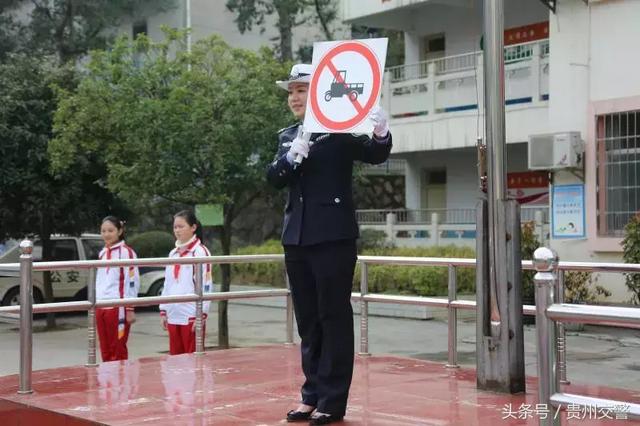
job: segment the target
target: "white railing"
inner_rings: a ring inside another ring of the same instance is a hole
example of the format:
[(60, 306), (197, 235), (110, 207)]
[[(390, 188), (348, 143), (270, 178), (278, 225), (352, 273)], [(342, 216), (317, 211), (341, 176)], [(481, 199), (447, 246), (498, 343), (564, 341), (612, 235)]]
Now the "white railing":
[(402, 159), (389, 159), (383, 163), (374, 165), (368, 164), (363, 165), (362, 169), (362, 173), (368, 175), (406, 175), (406, 160)]
[(472, 70), (478, 66), (478, 58), (481, 54), (481, 52), (473, 52), (464, 54), (448, 56), (430, 61), (435, 64), (435, 72), (440, 75), (470, 70)]
[[(438, 219), (438, 223), (445, 224), (476, 224), (476, 210), (472, 208), (464, 209), (459, 209), (360, 209), (356, 211), (356, 216), (358, 223), (362, 225), (377, 224), (385, 224), (387, 221), (387, 214), (392, 213), (396, 215), (396, 223), (423, 224), (431, 224), (435, 213)], [(549, 223), (548, 212), (548, 207), (544, 206), (529, 206), (523, 205), (521, 208), (521, 222), (537, 221), (536, 213), (540, 212), (542, 223)]]
[[(392, 209), (384, 210), (356, 210), (356, 218), (362, 230), (369, 229), (385, 232), (387, 242), (402, 247), (416, 247), (448, 245), (475, 247), (476, 229), (476, 209)], [(534, 222), (534, 233), (541, 244), (546, 244), (549, 239), (549, 231), (548, 208), (541, 206), (521, 206), (521, 222)]]
[[(435, 114), (473, 110), (483, 103), (483, 56), (481, 52), (472, 52), (464, 54), (444, 57), (438, 59), (388, 68), (383, 84), (382, 103), (393, 119), (414, 116), (431, 116)], [(505, 47), (505, 99), (508, 105), (528, 103), (533, 104), (548, 100), (549, 54), (549, 40), (539, 40)]]

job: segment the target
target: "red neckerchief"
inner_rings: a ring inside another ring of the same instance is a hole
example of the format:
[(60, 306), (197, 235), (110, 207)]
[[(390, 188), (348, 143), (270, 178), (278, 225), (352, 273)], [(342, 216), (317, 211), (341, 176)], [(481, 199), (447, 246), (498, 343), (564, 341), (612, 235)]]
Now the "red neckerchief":
[[(120, 250), (123, 244), (123, 241), (121, 241), (110, 247), (106, 246), (105, 245), (106, 255), (106, 260), (111, 260), (112, 258), (112, 252), (116, 250)], [(109, 267), (107, 267), (105, 272), (109, 272)], [(102, 258), (99, 259), (102, 260)]]
[[(184, 257), (188, 255), (193, 249), (196, 245), (200, 243), (200, 240), (197, 238), (187, 246), (183, 248), (178, 249), (178, 253), (180, 254), (180, 257)], [(175, 264), (173, 273), (176, 280), (178, 279), (181, 265), (179, 264)]]

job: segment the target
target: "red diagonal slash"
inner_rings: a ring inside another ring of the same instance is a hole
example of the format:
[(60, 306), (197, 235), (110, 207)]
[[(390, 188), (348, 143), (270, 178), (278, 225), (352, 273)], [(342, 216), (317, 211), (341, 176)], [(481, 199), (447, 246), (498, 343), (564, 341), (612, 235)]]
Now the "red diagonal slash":
[[(327, 67), (333, 74), (338, 82), (338, 83), (343, 84), (347, 88), (348, 88), (346, 83), (331, 60), (327, 62)], [(357, 110), (358, 114), (362, 114), (364, 109), (357, 99), (352, 100), (347, 92), (347, 97), (352, 103), (355, 109)]]

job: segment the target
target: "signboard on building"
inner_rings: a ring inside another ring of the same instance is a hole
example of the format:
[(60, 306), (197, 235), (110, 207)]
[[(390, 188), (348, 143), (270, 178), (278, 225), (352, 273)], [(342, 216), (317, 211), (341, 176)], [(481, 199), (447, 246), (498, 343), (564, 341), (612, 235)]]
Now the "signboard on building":
[(539, 205), (548, 206), (549, 202), (548, 192), (549, 188), (549, 183), (548, 172), (530, 171), (525, 172), (511, 172), (507, 174), (507, 187), (508, 197), (517, 200), (520, 204), (531, 205)]
[(313, 43), (313, 65), (314, 69), (310, 84), (308, 99), (303, 127), (306, 132), (335, 133), (371, 133), (374, 125), (367, 119), (371, 109), (379, 103), (388, 41), (386, 38)]
[(552, 237), (555, 239), (578, 238), (586, 238), (585, 221), (585, 203), (584, 184), (574, 184), (572, 185), (555, 185), (552, 189), (552, 219), (551, 223), (552, 229)]

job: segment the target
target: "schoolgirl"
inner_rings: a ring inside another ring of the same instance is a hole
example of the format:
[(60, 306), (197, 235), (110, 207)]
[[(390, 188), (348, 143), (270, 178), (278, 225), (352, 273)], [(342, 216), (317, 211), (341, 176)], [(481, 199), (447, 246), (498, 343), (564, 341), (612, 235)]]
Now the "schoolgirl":
[[(131, 325), (135, 320), (135, 313), (133, 307), (96, 308), (96, 321), (102, 359), (104, 361), (126, 360), (128, 356), (127, 343)], [(140, 283), (138, 267), (104, 267), (97, 269), (96, 280), (96, 300), (137, 298)], [(99, 254), (99, 260), (133, 259), (137, 257), (133, 249), (125, 243), (125, 236), (124, 223), (115, 216), (107, 216), (102, 221), (100, 231), (105, 246)]]
[[(161, 323), (164, 330), (168, 330), (170, 355), (195, 352), (195, 320), (196, 312), (195, 301), (185, 303), (160, 304)], [(174, 216), (173, 230), (176, 238), (175, 248), (169, 253), (169, 258), (196, 257), (209, 256), (210, 252), (202, 242), (202, 228), (193, 212), (184, 210)], [(195, 270), (194, 265), (183, 264), (181, 265), (167, 265), (165, 273), (165, 281), (162, 296), (189, 294), (195, 293)], [(203, 293), (210, 293), (213, 289), (211, 264), (202, 264), (203, 282)], [(204, 301), (203, 306), (203, 321), (205, 321), (209, 310), (210, 302)]]

